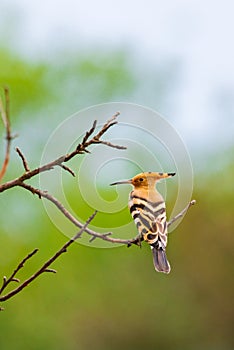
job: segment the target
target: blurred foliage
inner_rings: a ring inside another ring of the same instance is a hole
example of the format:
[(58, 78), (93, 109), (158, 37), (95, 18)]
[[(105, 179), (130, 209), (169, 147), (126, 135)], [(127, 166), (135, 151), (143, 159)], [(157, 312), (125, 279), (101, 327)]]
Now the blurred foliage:
[(33, 108), (39, 108), (40, 105), (48, 103), (51, 98), (49, 86), (45, 83), (45, 77), (48, 72), (48, 67), (44, 64), (35, 64), (27, 62), (16, 55), (6, 50), (0, 49), (0, 86), (7, 86), (10, 88), (11, 100), (11, 113), (17, 118), (24, 111), (24, 116), (28, 114), (29, 110)]
[[(200, 173), (195, 179), (194, 197), (198, 202), (189, 212), (178, 228), (169, 237), (168, 256), (173, 271), (167, 276), (154, 272), (150, 249), (145, 243), (141, 249), (121, 247), (109, 249), (96, 249), (76, 244), (52, 266), (59, 271), (56, 275), (46, 274), (42, 276), (21, 293), (2, 305), (7, 309), (0, 314), (0, 326), (1, 330), (0, 349), (57, 349), (79, 350), (94, 349), (98, 350), (113, 349), (152, 349), (231, 350), (233, 346), (233, 249), (234, 237), (232, 233), (234, 224), (233, 213), (234, 202), (232, 189), (234, 166), (229, 160), (223, 167), (207, 174)], [(80, 97), (71, 107), (74, 108), (86, 103), (98, 103), (105, 99), (121, 98), (135, 89), (135, 79), (122, 55), (113, 54), (108, 57), (90, 58), (74, 61), (72, 65), (57, 62), (53, 65), (28, 63), (7, 52), (0, 52), (0, 62), (1, 66), (0, 82), (10, 86), (12, 99), (12, 113), (16, 119), (21, 116), (22, 128), (27, 127), (27, 122), (34, 109), (43, 109), (47, 102), (54, 106), (64, 93), (64, 110), (68, 110), (75, 95)], [(49, 220), (40, 201), (22, 190), (16, 188), (1, 194), (1, 203), (2, 209), (0, 213), (1, 244), (0, 267), (2, 276), (9, 274), (21, 258), (36, 247), (40, 249), (38, 254), (26, 265), (19, 275), (22, 280), (35, 270), (42, 262), (53, 254), (66, 240), (56, 229)], [(76, 200), (71, 190), (69, 196), (71, 202)], [(112, 195), (107, 192), (106, 199)], [(121, 212), (121, 221), (125, 219)], [(45, 121), (42, 116), (41, 125)], [(90, 214), (85, 212), (84, 217)]]

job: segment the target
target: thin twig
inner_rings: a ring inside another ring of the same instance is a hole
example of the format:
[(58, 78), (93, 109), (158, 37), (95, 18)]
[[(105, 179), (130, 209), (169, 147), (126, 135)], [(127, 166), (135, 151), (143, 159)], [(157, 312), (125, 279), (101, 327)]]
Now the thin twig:
[[(76, 234), (68, 241), (50, 258), (32, 275), (16, 288), (11, 291), (5, 295), (1, 296), (0, 297), (0, 302), (2, 302), (8, 300), (21, 291), (31, 283), (39, 276), (45, 272), (51, 272), (56, 273), (56, 271), (52, 269), (48, 269), (49, 266), (60, 256), (67, 251), (68, 247), (75, 242), (77, 238), (81, 236), (81, 235), (86, 229), (89, 224), (93, 219), (95, 216), (97, 212), (95, 211), (89, 218), (82, 227), (80, 231)], [(27, 260), (29, 255), (22, 261), (20, 268), (16, 268), (13, 274), (11, 274), (15, 276), (15, 275), (23, 265), (23, 263)], [(30, 257), (34, 254), (36, 253), (32, 252)]]
[(117, 118), (120, 114), (120, 112), (116, 112), (104, 125), (97, 135), (96, 134), (95, 138), (100, 139), (105, 132), (112, 126), (116, 124), (117, 124), (116, 118), (117, 120)]
[(5, 127), (6, 133), (6, 146), (5, 157), (0, 172), (0, 182), (6, 173), (9, 162), (10, 156), (10, 148), (13, 137), (11, 134), (10, 118), (9, 113), (9, 92), (8, 88), (4, 87), (5, 104), (5, 108), (2, 100), (0, 96), (0, 112), (3, 123)]
[(16, 146), (16, 151), (19, 155), (22, 161), (23, 165), (24, 168), (26, 172), (29, 172), (30, 170), (28, 163), (26, 159), (21, 150), (17, 147)]
[[(91, 139), (87, 141), (89, 136), (95, 131), (96, 125), (96, 120), (93, 124), (90, 130), (87, 132), (82, 141), (76, 148), (75, 150), (68, 154), (60, 157), (46, 164), (32, 170), (26, 172), (19, 177), (7, 182), (0, 185), (0, 192), (7, 190), (16, 186), (21, 186), (21, 183), (32, 178), (40, 173), (48, 171), (52, 169), (56, 166), (59, 166), (63, 168), (64, 164), (63, 163), (68, 161), (77, 155), (89, 152), (87, 148), (93, 144), (102, 143), (105, 145), (118, 149), (126, 149), (125, 146), (114, 145), (109, 142), (100, 140), (100, 138), (109, 128), (117, 123), (116, 119), (119, 114), (120, 113), (116, 113), (110, 120), (106, 122), (99, 132)], [(73, 173), (71, 169), (65, 166), (65, 170)], [(22, 151), (20, 156), (22, 161), (26, 158), (22, 155)], [(25, 169), (25, 165), (23, 162), (24, 167)]]
[(112, 148), (120, 149), (121, 150), (125, 150), (126, 148), (125, 146), (117, 145), (110, 143), (112, 142), (106, 141), (98, 141), (95, 143), (100, 143), (104, 145), (106, 145)]
[(4, 126), (6, 130), (6, 139), (11, 139), (10, 124), (9, 107), (9, 91), (7, 87), (4, 87), (4, 92), (5, 106), (4, 104), (2, 100), (3, 99), (0, 99), (1, 103), (0, 108), (1, 115)]
[[(45, 198), (54, 204), (57, 208), (69, 221), (73, 223), (76, 227), (81, 228), (83, 227), (83, 224), (78, 221), (63, 205), (59, 200), (47, 192), (46, 191), (42, 191), (32, 186), (25, 183), (23, 183), (19, 186), (23, 187), (28, 190), (33, 194), (37, 194), (39, 198)], [(116, 244), (125, 244), (129, 246), (133, 244), (139, 246), (139, 238), (127, 239), (123, 239), (110, 237), (111, 234), (112, 236), (112, 232), (103, 233), (103, 234), (99, 233), (88, 228), (86, 228), (85, 231), (88, 234), (92, 236), (90, 240), (92, 242), (93, 240), (97, 238)], [(172, 219), (168, 222), (168, 226), (169, 226), (181, 217), (185, 215), (189, 208), (197, 202), (193, 199), (186, 207), (185, 209), (184, 209)]]
[(118, 117), (120, 113), (116, 112), (102, 127), (100, 131), (95, 135), (94, 135), (92, 139), (88, 140), (95, 130), (97, 125), (97, 121), (95, 120), (91, 128), (86, 133), (81, 143), (77, 145), (76, 149), (72, 152), (71, 153), (66, 155), (63, 161), (66, 162), (68, 161), (76, 155), (79, 154), (90, 153), (87, 149), (90, 145), (95, 144), (101, 144), (106, 145), (110, 147), (123, 150), (127, 148), (125, 146), (115, 145), (110, 142), (105, 141), (100, 139), (106, 131), (111, 127), (116, 124), (117, 124), (116, 118)]
[[(46, 191), (42, 191), (30, 185), (23, 182), (22, 183), (18, 185), (26, 189), (32, 193), (37, 195), (40, 198), (45, 198), (54, 204), (57, 208), (69, 221), (73, 223), (76, 227), (81, 228), (83, 227), (83, 224), (78, 221), (63, 205), (59, 200), (47, 192)], [(123, 239), (108, 237), (111, 233), (109, 232), (102, 234), (92, 230), (88, 228), (85, 228), (85, 232), (95, 238), (99, 238), (108, 242), (118, 244), (135, 244), (131, 239), (127, 240)]]
[(97, 125), (97, 121), (96, 119), (93, 123), (92, 128), (91, 126), (90, 130), (87, 131), (82, 141), (82, 143), (86, 143), (88, 139), (92, 134), (95, 130)]
[(184, 216), (187, 212), (190, 207), (196, 203), (196, 200), (191, 200), (185, 208), (178, 214), (167, 223), (168, 228), (171, 225), (180, 218)]
[(67, 171), (74, 177), (76, 176), (73, 170), (67, 166), (66, 166), (62, 164), (60, 165), (61, 167), (62, 168)]
[(28, 260), (38, 252), (38, 249), (35, 249), (30, 253), (21, 261), (13, 272), (11, 276), (8, 278), (7, 279), (4, 275), (2, 287), (0, 289), (0, 295), (1, 295), (3, 291), (7, 286), (10, 282), (14, 281), (16, 282), (20, 282), (20, 280), (15, 278), (15, 276), (19, 271), (20, 269), (24, 267), (25, 262)]

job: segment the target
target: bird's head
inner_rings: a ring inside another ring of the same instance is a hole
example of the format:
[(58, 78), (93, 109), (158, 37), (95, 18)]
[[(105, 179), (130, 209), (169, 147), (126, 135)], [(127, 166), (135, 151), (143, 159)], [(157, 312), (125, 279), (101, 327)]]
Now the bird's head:
[(153, 186), (155, 186), (156, 182), (162, 179), (171, 177), (175, 175), (175, 173), (170, 173), (152, 172), (143, 172), (145, 173), (141, 173), (135, 176), (131, 179), (127, 180), (118, 181), (111, 184), (110, 185), (126, 184), (130, 184), (134, 186), (136, 188), (143, 188), (143, 187), (147, 188)]

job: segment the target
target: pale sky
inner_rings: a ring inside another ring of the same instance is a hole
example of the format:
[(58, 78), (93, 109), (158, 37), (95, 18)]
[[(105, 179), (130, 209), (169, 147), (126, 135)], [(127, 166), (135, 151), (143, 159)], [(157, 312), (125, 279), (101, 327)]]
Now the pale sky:
[[(128, 48), (134, 52), (142, 62), (160, 62), (171, 57), (181, 59), (183, 63), (183, 69), (186, 73), (176, 95), (177, 102), (176, 123), (178, 130), (194, 140), (198, 137), (212, 139), (219, 135), (219, 141), (224, 147), (234, 141), (234, 47), (233, 43), (234, 25), (233, 15), (234, 11), (234, 2), (230, 0), (215, 1), (207, 0), (181, 0), (159, 1), (147, 0), (143, 1), (121, 0), (113, 2), (105, 0), (93, 1), (88, 0), (82, 1), (68, 0), (64, 1), (52, 0), (2, 0), (0, 18), (7, 23), (8, 19), (14, 17), (15, 25), (9, 27), (8, 33), (4, 33), (20, 51), (32, 56), (43, 56), (50, 49), (58, 47), (91, 46), (96, 47), (100, 45), (110, 47)], [(225, 100), (225, 109), (221, 103)]]

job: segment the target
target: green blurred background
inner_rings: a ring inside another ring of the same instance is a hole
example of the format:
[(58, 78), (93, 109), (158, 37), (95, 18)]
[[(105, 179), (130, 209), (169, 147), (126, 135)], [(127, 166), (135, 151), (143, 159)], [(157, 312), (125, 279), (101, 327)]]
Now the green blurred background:
[[(191, 72), (188, 68), (185, 51), (165, 50), (156, 35), (157, 49), (150, 58), (143, 52), (133, 37), (126, 35), (125, 39), (113, 29), (113, 42), (103, 36), (103, 42), (95, 37), (96, 25), (102, 26), (101, 13), (105, 11), (121, 21), (122, 11), (113, 14), (103, 1), (100, 5), (95, 24), (87, 12), (87, 25), (94, 40), (86, 41), (67, 29), (58, 15), (57, 27), (52, 20), (56, 34), (50, 42), (33, 36), (27, 43), (27, 20), (31, 18), (31, 31), (35, 30), (33, 20), (35, 14), (27, 1), (21, 5), (16, 1), (1, 3), (0, 39), (0, 84), (10, 87), (12, 130), (20, 135), (12, 144), (20, 147), (27, 156), (31, 167), (38, 165), (44, 145), (55, 127), (68, 116), (80, 109), (98, 103), (118, 101), (132, 102), (146, 105), (166, 115), (167, 120), (179, 131), (190, 152), (194, 168), (194, 197), (197, 202), (171, 236), (167, 251), (173, 270), (167, 277), (154, 271), (148, 246), (127, 248), (97, 249), (76, 244), (51, 267), (59, 271), (56, 275), (46, 274), (42, 276), (17, 296), (2, 304), (5, 309), (0, 315), (0, 349), (82, 349), (192, 349), (230, 350), (234, 347), (233, 330), (233, 204), (233, 177), (234, 173), (233, 154), (233, 80), (225, 79), (227, 67), (219, 66), (217, 76), (224, 78), (207, 82), (203, 61), (194, 66), (204, 79), (196, 83), (202, 87), (206, 79), (207, 93), (203, 100), (199, 99), (192, 81), (188, 94), (184, 94), (187, 80), (191, 79)], [(9, 275), (21, 258), (38, 246), (39, 252), (25, 267), (18, 276), (23, 280), (58, 249), (66, 240), (49, 219), (41, 202), (22, 189), (15, 188), (1, 194), (0, 229), (1, 241), (0, 276)], [(182, 1), (176, 1), (178, 7), (170, 10), (174, 17), (171, 29), (177, 28), (177, 32), (171, 38), (171, 46), (191, 46), (194, 38), (198, 40), (192, 51), (195, 55), (202, 51), (198, 39), (205, 35), (218, 16), (222, 24), (228, 23), (228, 13), (214, 6), (213, 18), (204, 27), (204, 14), (198, 4), (191, 13)], [(4, 180), (10, 179), (21, 174), (20, 163), (12, 148), (9, 170)], [(54, 8), (48, 15), (40, 18), (42, 27), (63, 10)], [(68, 176), (67, 186), (71, 201), (77, 201), (73, 194), (74, 180)], [(1, 161), (3, 160), (5, 143), (3, 126), (1, 129)], [(162, 15), (163, 5), (148, 3)], [(125, 15), (131, 19), (138, 16), (128, 11), (122, 18), (126, 29)], [(146, 36), (147, 42), (157, 28), (152, 20), (152, 33)], [(143, 10), (143, 27), (150, 10)], [(221, 52), (219, 57), (234, 55), (230, 47), (230, 52)], [(71, 2), (77, 11), (83, 13), (82, 6)], [(185, 98), (184, 115), (178, 104)], [(217, 39), (228, 41), (229, 26), (224, 37)], [(42, 12), (46, 3), (36, 4)], [(79, 213), (85, 218), (91, 213)], [(124, 5), (120, 2), (119, 9), (124, 10)], [(126, 5), (129, 11), (130, 1)]]

